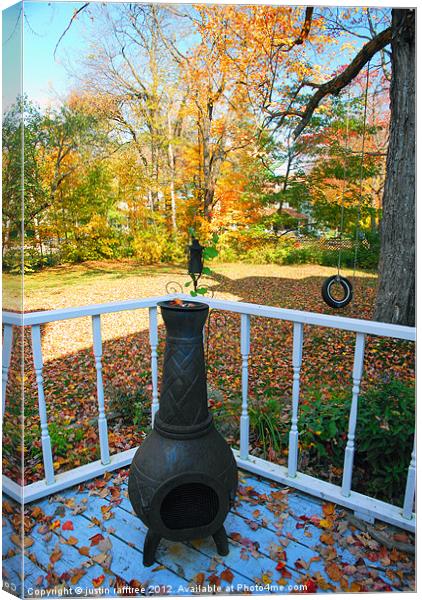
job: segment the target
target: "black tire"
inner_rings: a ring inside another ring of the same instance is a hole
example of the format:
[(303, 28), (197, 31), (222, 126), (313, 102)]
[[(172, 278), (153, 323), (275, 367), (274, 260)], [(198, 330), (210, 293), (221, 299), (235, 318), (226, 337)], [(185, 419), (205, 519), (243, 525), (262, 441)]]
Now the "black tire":
[[(353, 287), (350, 281), (346, 278), (338, 275), (334, 275), (326, 279), (323, 284), (321, 289), (322, 297), (326, 304), (331, 307), (339, 309), (344, 307), (348, 305), (351, 301), (353, 297)], [(330, 292), (331, 288), (334, 283), (340, 284), (343, 290), (344, 294), (344, 299), (338, 300), (333, 297)]]

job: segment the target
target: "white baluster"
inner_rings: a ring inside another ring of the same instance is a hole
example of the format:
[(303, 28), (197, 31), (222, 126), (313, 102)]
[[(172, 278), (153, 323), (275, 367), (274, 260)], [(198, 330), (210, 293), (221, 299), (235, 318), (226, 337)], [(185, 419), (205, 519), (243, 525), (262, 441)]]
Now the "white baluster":
[(93, 340), (97, 386), (98, 416), (98, 423), (101, 459), (102, 464), (106, 465), (110, 463), (110, 458), (108, 436), (108, 431), (107, 420), (105, 414), (104, 395), (104, 391), (102, 369), (102, 348), (101, 325), (101, 319), (100, 315), (94, 315), (92, 318)]
[(155, 415), (159, 408), (158, 393), (158, 357), (157, 353), (158, 337), (157, 307), (151, 307), (149, 310), (149, 337), (151, 349), (151, 366), (152, 388), (152, 402), (151, 411), (152, 425), (154, 422)]
[(11, 356), (13, 337), (13, 329), (12, 325), (5, 324), (4, 327), (3, 339), (2, 358), (2, 419), (4, 414), (5, 409), (6, 393)]
[(408, 469), (408, 473), (403, 508), (403, 517), (407, 519), (411, 519), (412, 517), (414, 501), (415, 494), (416, 476), (416, 441), (414, 441), (413, 451), (412, 452), (410, 464)]
[(293, 351), (292, 356), (293, 376), (292, 399), (292, 414), (291, 429), (289, 435), (288, 477), (295, 477), (297, 472), (298, 450), (298, 442), (299, 434), (297, 425), (298, 423), (298, 413), (300, 390), (300, 373), (302, 362), (303, 332), (304, 327), (302, 323), (295, 322), (293, 328)]
[(246, 314), (241, 314), (241, 345), (242, 367), (242, 409), (240, 421), (240, 459), (248, 459), (249, 453), (249, 426), (248, 403), (248, 361), (250, 350), (250, 317)]
[(41, 340), (40, 325), (34, 325), (32, 328), (32, 348), (38, 395), (38, 402), (40, 422), (41, 432), (41, 438), (45, 479), (47, 485), (54, 483), (54, 471), (51, 444), (48, 428), (46, 408), (43, 383), (43, 364), (41, 344)]
[(349, 418), (348, 439), (345, 452), (342, 487), (342, 494), (349, 497), (351, 490), (352, 476), (355, 445), (355, 435), (357, 420), (360, 385), (363, 370), (365, 342), (365, 334), (361, 333), (357, 333), (356, 338), (353, 373), (352, 403)]

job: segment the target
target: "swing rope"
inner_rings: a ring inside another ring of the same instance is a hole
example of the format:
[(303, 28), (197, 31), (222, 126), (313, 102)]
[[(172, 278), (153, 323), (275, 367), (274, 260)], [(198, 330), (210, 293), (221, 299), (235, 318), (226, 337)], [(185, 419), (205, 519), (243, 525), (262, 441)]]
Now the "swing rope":
[(354, 265), (353, 268), (353, 279), (355, 282), (355, 278), (358, 256), (359, 234), (359, 225), (361, 214), (361, 208), (363, 193), (363, 180), (364, 162), (366, 138), (367, 126), (368, 93), (369, 85), (370, 65), (370, 61), (368, 61), (366, 76), (366, 80), (364, 100), (363, 125), (362, 138), (360, 169), (360, 179), (359, 200), (357, 214), (355, 233)]
[(337, 273), (338, 279), (340, 276), (341, 265), (342, 255), (342, 244), (344, 225), (345, 199), (345, 195), (348, 184), (347, 175), (348, 156), (349, 146), (349, 117), (350, 97), (350, 93), (346, 113), (346, 138), (344, 150), (343, 173), (343, 182), (341, 200), (340, 222), (339, 229), (339, 250), (337, 268)]
[[(348, 279), (340, 275), (342, 252), (342, 242), (344, 226), (345, 198), (346, 190), (349, 182), (347, 176), (348, 155), (350, 154), (349, 141), (349, 105), (346, 112), (346, 141), (344, 151), (343, 174), (343, 181), (341, 201), (339, 241), (340, 239), (337, 267), (337, 274), (328, 278), (323, 282), (321, 291), (323, 300), (331, 307), (339, 309), (348, 305), (351, 301), (353, 297), (353, 285)], [(360, 160), (359, 193), (355, 231), (353, 266), (353, 279), (355, 284), (358, 254), (359, 234), (359, 225), (361, 214), (361, 208), (363, 192), (364, 159), (367, 128), (367, 118), (370, 66), (370, 61), (368, 61), (366, 76), (366, 81), (364, 97), (363, 125), (362, 134), (362, 143)], [(332, 294), (332, 290), (335, 283), (340, 284), (344, 294), (342, 300)]]

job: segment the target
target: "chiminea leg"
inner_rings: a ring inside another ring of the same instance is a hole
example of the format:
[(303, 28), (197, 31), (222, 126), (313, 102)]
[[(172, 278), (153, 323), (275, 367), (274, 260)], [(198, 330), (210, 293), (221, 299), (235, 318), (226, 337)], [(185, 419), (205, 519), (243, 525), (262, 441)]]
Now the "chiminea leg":
[(155, 553), (159, 544), (161, 537), (150, 529), (149, 529), (146, 536), (144, 544), (143, 557), (143, 562), (144, 566), (148, 567), (152, 565), (155, 561)]
[(226, 556), (229, 552), (228, 541), (226, 531), (223, 525), (214, 535), (213, 533), (213, 538), (217, 548), (218, 554), (222, 556)]

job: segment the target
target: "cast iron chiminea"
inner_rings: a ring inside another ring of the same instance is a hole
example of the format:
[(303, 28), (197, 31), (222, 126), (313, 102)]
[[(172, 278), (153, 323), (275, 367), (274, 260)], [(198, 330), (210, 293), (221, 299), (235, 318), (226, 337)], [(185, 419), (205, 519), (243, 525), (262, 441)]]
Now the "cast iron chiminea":
[(130, 470), (128, 490), (131, 503), (136, 513), (149, 528), (144, 545), (143, 561), (145, 566), (153, 565), (156, 550), (161, 538), (177, 541), (213, 536), (219, 554), (224, 555), (228, 554), (228, 543), (223, 523), (235, 498), (237, 486), (237, 469), (233, 455), (227, 443), (214, 427), (212, 416), (208, 409), (206, 377), (202, 334), (208, 313), (208, 304), (186, 301), (167, 301), (159, 304), (167, 331), (159, 412), (155, 416), (153, 431), (149, 434), (135, 454)]

